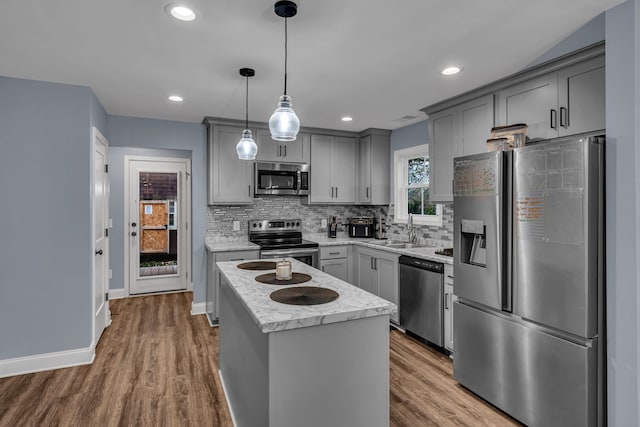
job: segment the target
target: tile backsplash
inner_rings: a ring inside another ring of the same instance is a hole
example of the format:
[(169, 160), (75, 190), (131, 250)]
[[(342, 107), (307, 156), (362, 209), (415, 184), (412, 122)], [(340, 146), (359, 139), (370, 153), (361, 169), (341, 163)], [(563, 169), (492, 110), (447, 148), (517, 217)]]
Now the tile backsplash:
[[(302, 204), (300, 197), (277, 196), (273, 197), (255, 198), (253, 205), (231, 206), (209, 206), (207, 216), (208, 234), (213, 234), (216, 238), (235, 239), (247, 238), (248, 232), (248, 221), (256, 219), (301, 218), (303, 222), (303, 234), (323, 234), (327, 231), (321, 227), (321, 220), (336, 215), (339, 226), (338, 231), (346, 231), (346, 225), (350, 216), (378, 216), (381, 212), (386, 221), (386, 234), (389, 239), (408, 240), (405, 224), (393, 224), (393, 205), (387, 206), (324, 205), (312, 205)], [(452, 204), (443, 204), (443, 227), (436, 227), (415, 225), (418, 238), (425, 243), (451, 245), (453, 237), (453, 213)], [(240, 231), (233, 231), (233, 221), (240, 221)]]
[[(346, 231), (346, 227), (349, 217), (366, 215), (376, 216), (381, 212), (386, 218), (388, 206), (323, 205), (310, 205), (302, 204), (300, 197), (275, 196), (274, 197), (255, 198), (253, 205), (233, 206), (208, 206), (208, 232), (220, 237), (230, 238), (248, 236), (248, 220), (260, 219), (301, 218), (303, 222), (303, 234), (327, 233), (321, 226), (321, 219), (327, 219), (331, 216), (336, 216), (339, 226), (337, 231)], [(233, 220), (240, 221), (240, 231), (233, 231)]]

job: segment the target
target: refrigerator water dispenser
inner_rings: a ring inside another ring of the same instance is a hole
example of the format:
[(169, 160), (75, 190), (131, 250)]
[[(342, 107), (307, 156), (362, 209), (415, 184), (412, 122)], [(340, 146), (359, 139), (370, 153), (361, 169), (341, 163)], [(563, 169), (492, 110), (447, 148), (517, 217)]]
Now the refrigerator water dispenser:
[(462, 219), (461, 222), (460, 232), (461, 254), (461, 262), (467, 264), (483, 267), (486, 267), (486, 227), (483, 221), (477, 220)]

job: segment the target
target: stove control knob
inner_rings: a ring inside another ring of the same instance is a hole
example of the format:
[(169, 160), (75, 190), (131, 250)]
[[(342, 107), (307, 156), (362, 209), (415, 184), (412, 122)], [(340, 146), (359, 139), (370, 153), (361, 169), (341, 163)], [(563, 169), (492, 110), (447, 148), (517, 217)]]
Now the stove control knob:
[(291, 225), (288, 221), (286, 224), (287, 228), (288, 227)]
[(255, 222), (253, 225), (254, 228), (258, 226), (257, 225)]
[(296, 222), (296, 226), (299, 227), (300, 225), (300, 223), (298, 222)]

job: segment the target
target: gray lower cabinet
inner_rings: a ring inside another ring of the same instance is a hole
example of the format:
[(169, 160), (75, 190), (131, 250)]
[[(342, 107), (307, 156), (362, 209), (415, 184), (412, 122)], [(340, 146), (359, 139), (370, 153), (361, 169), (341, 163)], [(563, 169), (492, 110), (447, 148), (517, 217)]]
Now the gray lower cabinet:
[(482, 153), (486, 151), (486, 141), (489, 137), (494, 123), (494, 95), (488, 95), (464, 103), (455, 107), (434, 114), (429, 117), (429, 138), (430, 144), (429, 153), (431, 173), (430, 178), (431, 182), (429, 194), (431, 202), (453, 202), (453, 158), (460, 156)]
[(320, 247), (320, 259), (319, 263), (321, 271), (325, 272), (346, 282), (351, 283), (350, 252), (350, 247), (348, 244), (343, 246), (336, 246)]
[(497, 93), (496, 125), (505, 125), (524, 122), (528, 125), (527, 134), (528, 139), (547, 139), (601, 130), (605, 130), (605, 61), (603, 55), (561, 69), (534, 79), (507, 88)]
[(207, 276), (206, 299), (206, 309), (207, 315), (211, 324), (218, 324), (219, 311), (220, 274), (216, 266), (217, 262), (227, 261), (259, 259), (259, 249), (254, 250), (229, 251), (225, 252), (207, 252)]
[(357, 204), (384, 205), (388, 205), (390, 200), (390, 164), (389, 160), (390, 150), (390, 132), (385, 130), (375, 129), (368, 129), (359, 141), (358, 148), (358, 171)]
[(310, 190), (309, 203), (338, 204), (354, 204), (356, 200), (356, 138), (321, 135), (311, 135), (311, 151)]
[(289, 142), (274, 141), (271, 137), (270, 131), (266, 129), (262, 129), (257, 131), (255, 138), (258, 147), (257, 160), (266, 162), (303, 163), (310, 163), (310, 134), (299, 133), (295, 141)]
[(398, 261), (399, 255), (383, 251), (366, 248), (358, 247), (355, 249), (354, 276), (354, 284), (358, 287), (392, 302), (398, 306), (398, 312), (390, 317), (392, 321), (399, 324), (399, 265)]
[(444, 289), (443, 309), (444, 317), (443, 327), (444, 329), (444, 347), (453, 354), (454, 348), (453, 319), (453, 303), (457, 298), (454, 293), (453, 278), (453, 269), (452, 265), (445, 265)]
[(239, 127), (209, 124), (208, 131), (208, 201), (208, 205), (225, 204), (237, 205), (253, 203), (253, 187), (252, 176), (253, 162), (238, 159), (237, 153), (235, 148), (241, 137), (243, 129)]

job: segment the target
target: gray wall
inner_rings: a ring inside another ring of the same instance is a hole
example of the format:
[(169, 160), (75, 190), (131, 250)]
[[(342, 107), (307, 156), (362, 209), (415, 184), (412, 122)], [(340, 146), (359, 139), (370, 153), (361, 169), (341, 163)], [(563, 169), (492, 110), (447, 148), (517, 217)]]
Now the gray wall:
[[(125, 278), (125, 255), (124, 251), (125, 239), (125, 221), (124, 210), (125, 194), (124, 189), (125, 171), (125, 156), (144, 156), (172, 158), (183, 158), (190, 159), (192, 155), (191, 151), (185, 150), (170, 150), (137, 148), (119, 147), (109, 146), (109, 182), (110, 186), (109, 215), (113, 222), (113, 227), (110, 233), (110, 267), (112, 271), (112, 278), (109, 285), (110, 290), (123, 289)], [(195, 238), (199, 236), (191, 236)]]
[(90, 123), (102, 126), (100, 107), (94, 106), (95, 118), (91, 114), (94, 98), (90, 88), (26, 80), (0, 77), (0, 197), (2, 201), (0, 228), (0, 344), (0, 360), (89, 347), (92, 339), (91, 315), (91, 266), (93, 259), (91, 239), (90, 168), (91, 150)]
[[(107, 120), (107, 131), (106, 136), (111, 147), (122, 147), (156, 149), (182, 150), (191, 151), (192, 183), (192, 279), (194, 290), (194, 303), (205, 302), (206, 274), (206, 256), (204, 242), (206, 231), (207, 206), (206, 201), (206, 131), (204, 125), (191, 123), (126, 117), (108, 115)], [(111, 264), (115, 267), (114, 260), (124, 259), (124, 245), (119, 245), (113, 240), (110, 245)], [(122, 227), (123, 219), (118, 225), (114, 215), (123, 215), (115, 211), (119, 207), (113, 203), (116, 196), (112, 195), (110, 216), (114, 219), (114, 226)], [(112, 282), (112, 287), (122, 287), (117, 285), (124, 276), (116, 279), (114, 270), (114, 278)], [(119, 234), (115, 229), (113, 235), (121, 235), (125, 232), (121, 229)]]
[(638, 171), (640, 167), (640, 48), (640, 0), (630, 0), (606, 12), (606, 121), (607, 137), (606, 156), (607, 180), (606, 184), (607, 210), (607, 308), (608, 394), (609, 426), (640, 426), (639, 404), (640, 400), (640, 385), (637, 378), (640, 365), (639, 339), (640, 335), (640, 296), (638, 292), (638, 268), (640, 261), (639, 250), (639, 194)]

